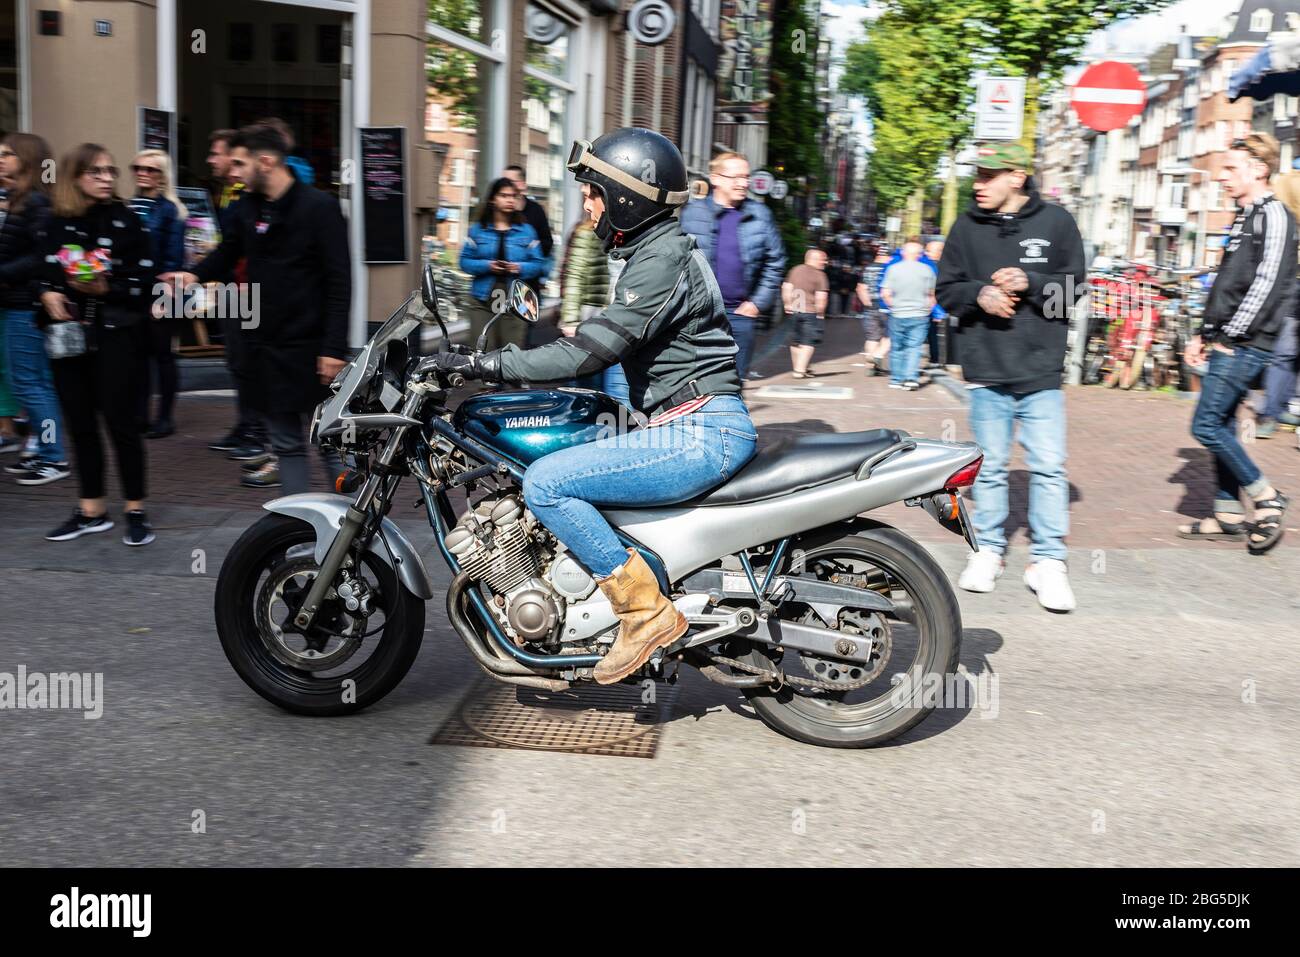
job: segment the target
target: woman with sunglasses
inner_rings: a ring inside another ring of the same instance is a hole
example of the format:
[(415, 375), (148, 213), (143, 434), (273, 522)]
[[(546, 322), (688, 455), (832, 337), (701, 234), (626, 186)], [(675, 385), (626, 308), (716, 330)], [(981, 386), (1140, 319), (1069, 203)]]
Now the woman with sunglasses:
[(71, 518), (45, 536), (50, 541), (63, 541), (114, 528), (105, 501), (104, 458), (99, 429), (103, 421), (114, 448), (125, 501), (126, 522), (125, 545), (143, 546), (155, 539), (143, 509), (146, 487), (144, 446), (136, 418), (136, 402), (145, 359), (154, 268), (148, 237), (139, 219), (114, 192), (119, 171), (105, 147), (87, 143), (74, 148), (60, 160), (53, 198), (53, 217), (47, 239), (41, 301), (52, 322), (80, 322), (85, 332), (85, 351), (52, 361), (55, 382), (76, 453), (81, 502)]
[(505, 309), (506, 292), (511, 281), (517, 278), (526, 282), (537, 279), (549, 272), (550, 262), (542, 253), (540, 240), (535, 230), (524, 219), (523, 198), (511, 179), (503, 177), (491, 182), (477, 222), (471, 226), (460, 253), (460, 268), (471, 276), (469, 311), (471, 326), (471, 341), (475, 342), (496, 311), (505, 313), (491, 326), (487, 346), (490, 350), (511, 343), (523, 347), (526, 341), (527, 325)]
[[(144, 150), (136, 156), (131, 167), (136, 183), (136, 193), (129, 203), (130, 208), (138, 215), (149, 237), (152, 264), (157, 275), (184, 269), (184, 234), (187, 211), (175, 193), (171, 179), (171, 164), (167, 154), (159, 150)], [(172, 415), (178, 379), (173, 343), (178, 330), (177, 316), (155, 319), (148, 326), (148, 356), (138, 401), (138, 416), (145, 428), (146, 438), (155, 439), (174, 434)], [(149, 418), (149, 402), (155, 369), (158, 389), (158, 407), (156, 416)]]
[(0, 228), (0, 307), (3, 311), (3, 350), (6, 375), (19, 405), (26, 409), (30, 424), (30, 451), (4, 469), (24, 485), (43, 485), (67, 477), (70, 473), (63, 446), (63, 426), (43, 333), (37, 322), (37, 281), (44, 268), (44, 245), (51, 217), (49, 188), (41, 174), (51, 154), (43, 138), (27, 133), (10, 133), (0, 144), (0, 182), (8, 192), (8, 208)]

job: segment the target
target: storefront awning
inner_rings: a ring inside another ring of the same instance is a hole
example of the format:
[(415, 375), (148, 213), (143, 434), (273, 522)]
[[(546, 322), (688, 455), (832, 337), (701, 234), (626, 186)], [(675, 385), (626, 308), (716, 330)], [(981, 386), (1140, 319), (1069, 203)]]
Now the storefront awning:
[(1264, 100), (1276, 94), (1300, 95), (1300, 32), (1274, 34), (1260, 51), (1235, 72), (1229, 85), (1228, 95), (1231, 102), (1243, 97)]

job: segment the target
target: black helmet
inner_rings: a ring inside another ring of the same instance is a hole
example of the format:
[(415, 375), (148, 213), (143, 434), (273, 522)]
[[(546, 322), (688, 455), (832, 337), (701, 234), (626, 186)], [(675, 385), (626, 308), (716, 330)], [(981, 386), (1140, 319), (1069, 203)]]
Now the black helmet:
[(642, 128), (630, 127), (616, 130), (599, 137), (595, 142), (575, 141), (567, 165), (578, 181), (599, 189), (603, 195), (606, 211), (595, 226), (595, 231), (608, 247), (621, 245), (649, 226), (666, 219), (688, 200), (686, 167), (681, 154), (675, 145), (661, 134)]

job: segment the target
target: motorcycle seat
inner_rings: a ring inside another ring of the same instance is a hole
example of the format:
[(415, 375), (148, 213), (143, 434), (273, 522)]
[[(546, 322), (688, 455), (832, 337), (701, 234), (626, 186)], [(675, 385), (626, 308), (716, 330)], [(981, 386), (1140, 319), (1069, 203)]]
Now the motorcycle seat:
[(890, 429), (875, 429), (867, 431), (802, 435), (782, 439), (760, 450), (729, 481), (685, 504), (700, 506), (732, 505), (759, 501), (800, 491), (854, 474), (866, 459), (906, 438), (906, 433)]

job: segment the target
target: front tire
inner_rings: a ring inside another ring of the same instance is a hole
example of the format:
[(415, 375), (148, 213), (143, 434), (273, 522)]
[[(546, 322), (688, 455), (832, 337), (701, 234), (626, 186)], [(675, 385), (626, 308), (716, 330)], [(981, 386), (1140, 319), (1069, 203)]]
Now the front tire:
[[(322, 671), (292, 666), (293, 650), (277, 645), (265, 607), (276, 597), (286, 604), (284, 583), (296, 580), (297, 587), (311, 580), (314, 560), (308, 557), (316, 537), (313, 528), (301, 520), (269, 513), (247, 529), (231, 549), (222, 566), (215, 594), (216, 623), (223, 650), (239, 676), (263, 698), (290, 712), (314, 716), (330, 716), (354, 713), (381, 699), (399, 683), (413, 663), (423, 640), (424, 603), (403, 587), (389, 566), (371, 553), (362, 558), (363, 573), (374, 586), (374, 611), (382, 612), (383, 629), (376, 637), (362, 631), (375, 616), (355, 624), (339, 609), (322, 609), (317, 621), (330, 621), (333, 627), (351, 631), (352, 650), (338, 661), (338, 667)], [(284, 613), (274, 616), (282, 628)], [(358, 662), (358, 652), (370, 651)], [(278, 581), (274, 594), (267, 592)]]
[[(906, 623), (916, 655), (907, 663), (885, 660), (880, 676), (862, 690), (869, 700), (851, 705), (845, 695), (817, 691), (807, 692), (789, 684), (774, 692), (766, 687), (744, 690), (760, 719), (779, 732), (802, 742), (825, 747), (860, 748), (875, 747), (901, 735), (924, 720), (934, 708), (933, 697), (923, 694), (926, 677), (954, 673), (958, 663), (962, 628), (958, 601), (943, 571), (923, 547), (893, 527), (871, 523), (846, 534), (800, 543), (805, 552), (805, 575), (820, 567), (852, 567), (857, 572), (870, 568), (878, 589), (888, 588), (892, 600), (909, 604), (910, 623), (888, 621), (891, 631)], [(799, 657), (787, 651), (783, 654), (766, 645), (753, 645), (742, 661), (753, 666), (799, 674)], [(920, 686), (913, 682), (897, 692), (890, 679), (899, 672), (923, 677)], [(828, 668), (811, 676), (839, 673)]]

